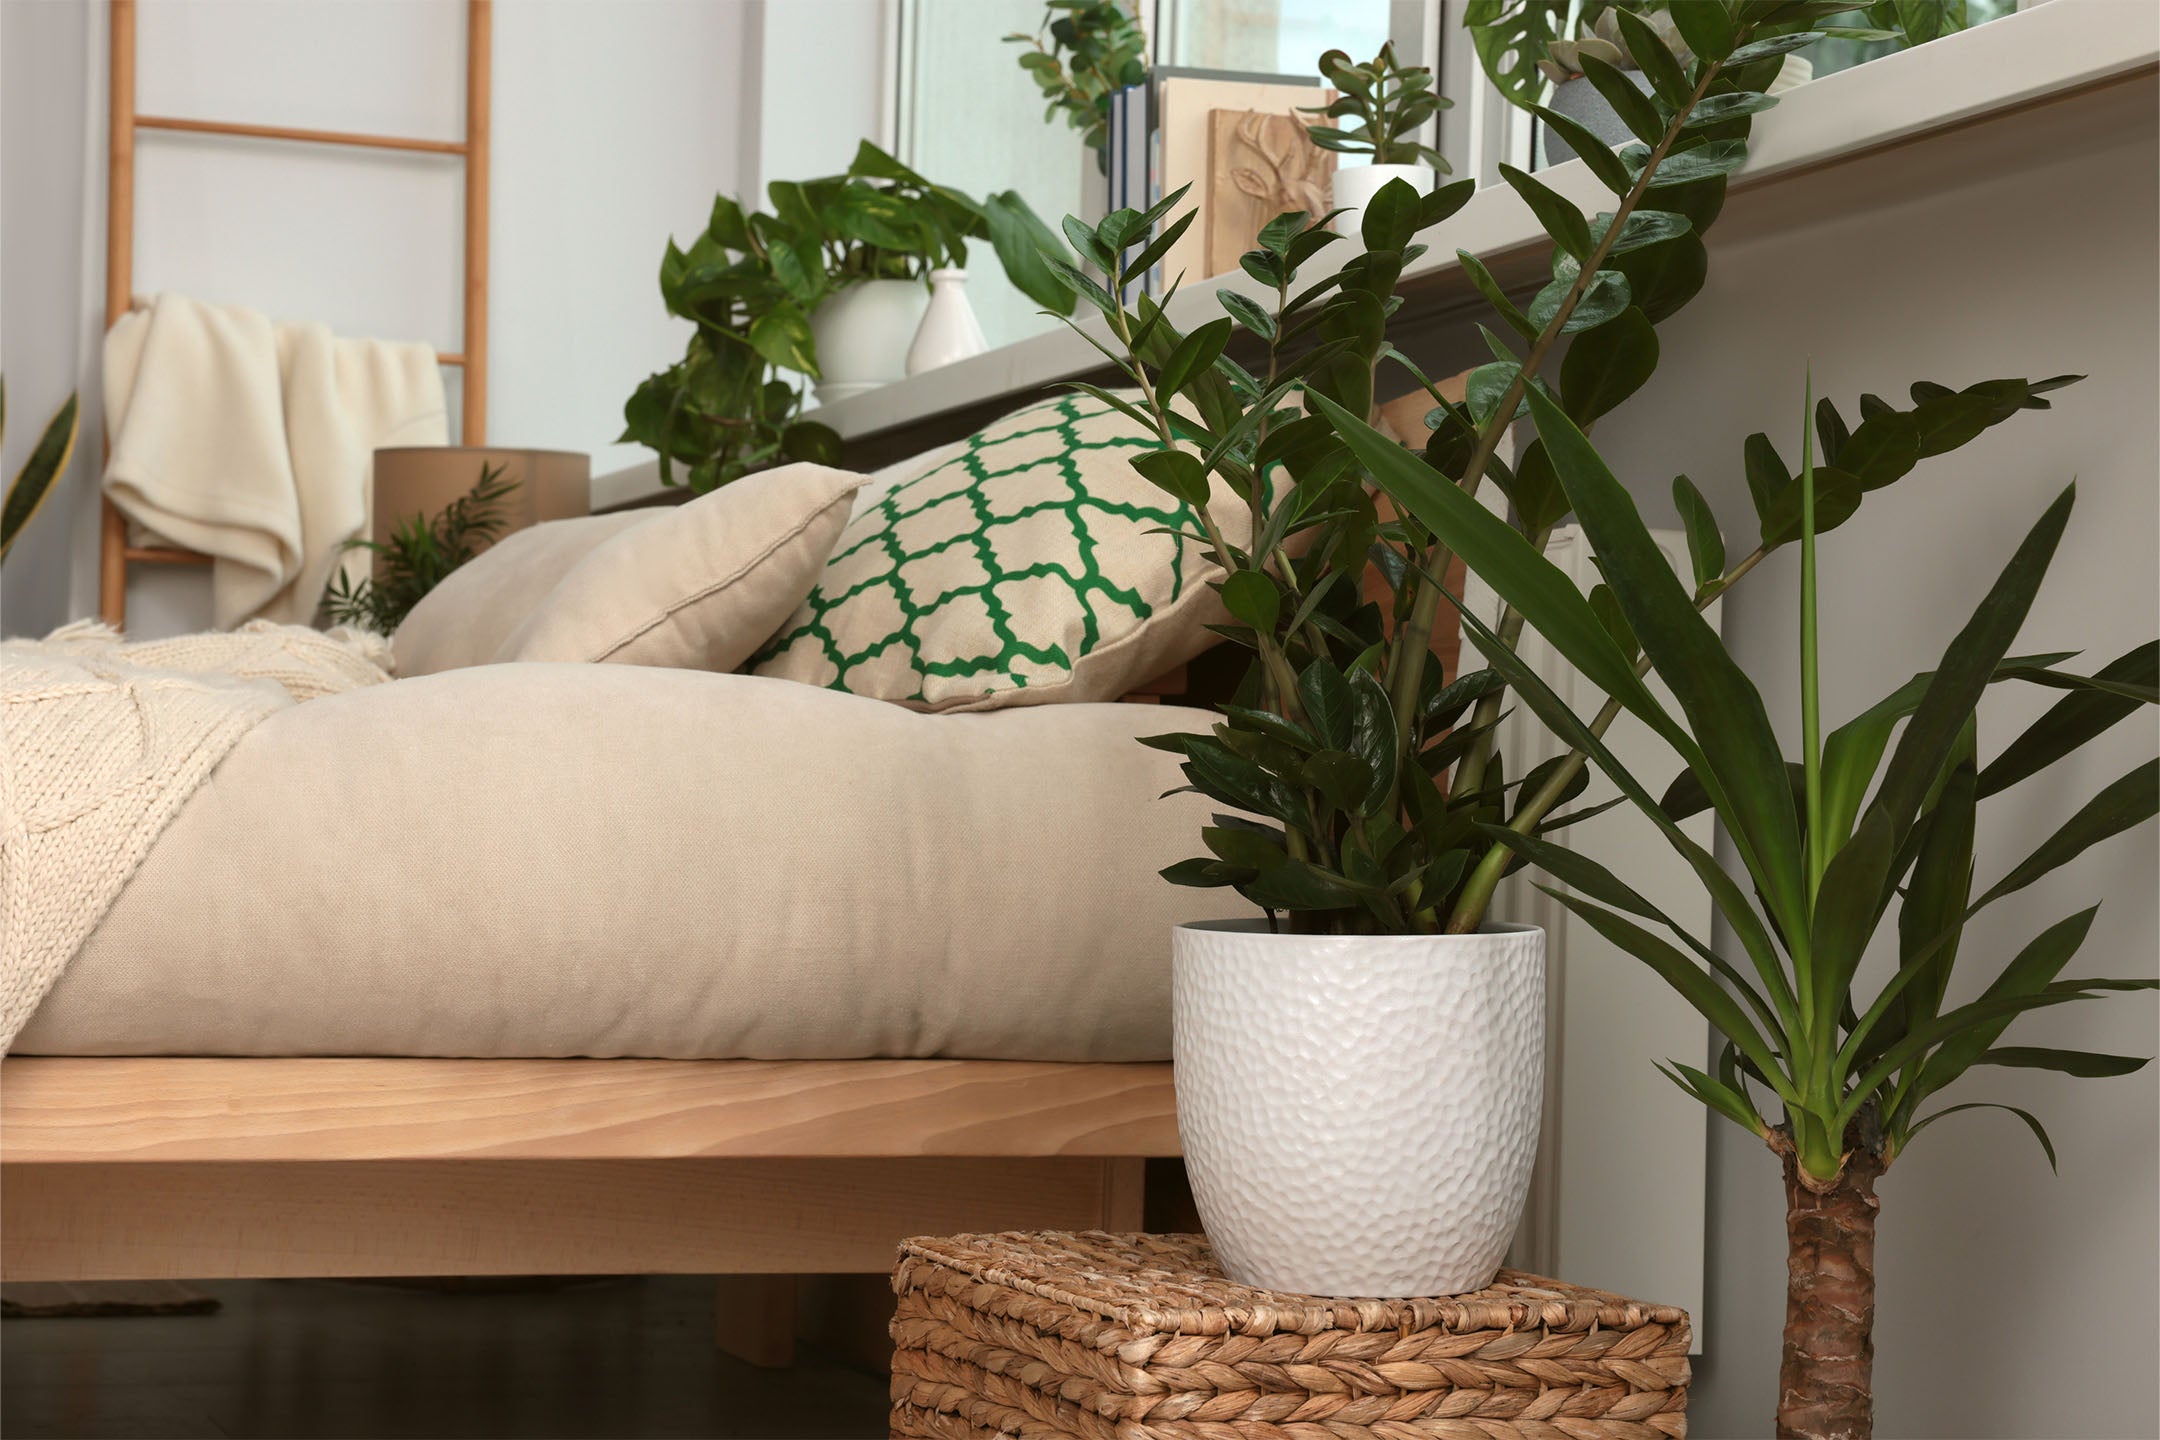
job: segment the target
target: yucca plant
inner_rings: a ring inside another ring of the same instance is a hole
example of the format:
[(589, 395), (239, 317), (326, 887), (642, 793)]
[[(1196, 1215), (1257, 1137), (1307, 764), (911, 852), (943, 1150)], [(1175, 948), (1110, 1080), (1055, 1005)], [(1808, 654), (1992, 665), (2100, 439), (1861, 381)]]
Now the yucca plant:
[[(78, 432), (77, 396), (71, 394), (47, 425), (6, 494), (4, 504), (0, 504), (0, 561), (4, 561), (14, 542), (50, 494), (70, 463)], [(0, 438), (4, 438), (6, 414), (4, 379), (0, 379)]]
[[(1675, 1060), (1667, 1072), (1688, 1093), (1765, 1141), (1785, 1169), (1791, 1266), (1779, 1419), (1780, 1435), (1858, 1437), (1870, 1433), (1875, 1183), (1921, 1128), (1978, 1102), (1920, 1112), (1973, 1064), (2049, 1069), (2080, 1076), (2122, 1075), (2147, 1059), (1996, 1044), (2017, 1014), (2114, 990), (2153, 988), (2154, 980), (2061, 979), (2098, 906), (2051, 925), (2010, 956), (1976, 1000), (1945, 1008), (1953, 964), (1971, 946), (1966, 927), (1987, 906), (2067, 864), (2094, 844), (2151, 820), (2160, 802), (2160, 761), (2146, 761), (2101, 791), (1976, 899), (1972, 893), (1977, 802), (2044, 771), (2142, 706), (2156, 703), (2156, 643), (2141, 645), (2088, 676), (2057, 668), (2070, 654), (2008, 655), (2071, 513), (2072, 488), (2050, 505), (1939, 663), (1824, 738), (1819, 719), (1815, 546), (1830, 494), (1807, 446), (1799, 478), (1801, 759), (1785, 760), (1759, 694), (1699, 614), (1720, 545), (1708, 514), (1688, 525), (1698, 579), (1694, 592), (1667, 566), (1626, 491), (1565, 413), (1533, 389), (1530, 406), (1563, 488), (1604, 570), (1613, 607), (1601, 616), (1543, 556), (1509, 544), (1505, 524), (1455, 503), (1450, 487), (1387, 464), (1381, 484), (1472, 560), (1472, 567), (1584, 674), (1617, 676), (1614, 705), (1638, 715), (1682, 755), (1687, 771), (1660, 802), (1601, 745), (1604, 724), (1575, 717), (1492, 629), (1464, 609), (1463, 625), (1530, 710), (1596, 764), (1690, 862), (1747, 959), (1750, 978), (1591, 859), (1520, 830), (1487, 826), (1484, 834), (1569, 887), (1554, 897), (1670, 983), (1725, 1037), (1714, 1075)], [(2070, 692), (1987, 765), (1978, 764), (1977, 708), (1988, 685), (2021, 680)], [(1873, 996), (1854, 991), (1861, 958), (1898, 898), (1898, 969)], [(1675, 823), (1708, 805), (1739, 853), (1753, 897)], [(1631, 678), (1645, 668), (1665, 679), (1681, 710), (1676, 717)], [(2040, 1120), (2021, 1108), (2014, 1113), (2056, 1159)], [(1383, 455), (1385, 439), (1363, 432), (1359, 452)], [(1841, 429), (1830, 410), (1821, 429), (1831, 442)], [(1757, 1108), (1758, 1090), (1771, 1098), (1775, 1122)]]

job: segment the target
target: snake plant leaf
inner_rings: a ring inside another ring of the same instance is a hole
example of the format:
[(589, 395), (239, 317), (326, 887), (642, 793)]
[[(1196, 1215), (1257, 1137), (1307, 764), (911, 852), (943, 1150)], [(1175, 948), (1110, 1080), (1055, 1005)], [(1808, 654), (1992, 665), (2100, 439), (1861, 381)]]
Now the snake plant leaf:
[(1701, 1103), (1724, 1116), (1759, 1138), (1767, 1138), (1770, 1130), (1752, 1105), (1741, 1092), (1702, 1072), (1678, 1062), (1665, 1062), (1656, 1066), (1660, 1072)]
[(2029, 611), (2068, 520), (2075, 497), (2075, 484), (2065, 487), (2032, 528), (1966, 626), (1952, 642), (1889, 760), (1875, 803), (1884, 807), (1891, 822), (1893, 841), (1901, 841), (1952, 740), (1970, 716)]
[(1533, 391), (1529, 405), (1574, 510), (1637, 637), (1690, 720), (1711, 793), (1776, 920), (1788, 936), (1807, 931), (1798, 820), (1779, 747), (1760, 695), (1700, 613), (1645, 527), (1633, 501), (1587, 439), (1557, 406)]
[(1524, 537), (1449, 480), (1427, 468), (1419, 458), (1325, 397), (1312, 397), (1382, 490), (1430, 529), (1454, 553), (1526, 615), (1530, 624), (1604, 693), (1613, 697), (1669, 738), (1685, 736), (1636, 676), (1633, 666), (1612, 641), (1572, 579), (1530, 545)]
[(1945, 1108), (1920, 1119), (1911, 1128), (1907, 1135), (1907, 1140), (1935, 1121), (1959, 1112), (1982, 1109), (2002, 1110), (2019, 1118), (2040, 1143), (2048, 1159), (2052, 1171), (2059, 1173), (2056, 1151), (2043, 1125), (2032, 1113), (2019, 1107), (1993, 1102), (1967, 1102)]
[(1560, 368), (1560, 394), (1565, 410), (1578, 424), (1586, 426), (1613, 410), (1647, 383), (1658, 363), (1659, 345), (1654, 325), (1639, 308), (1631, 306), (1610, 322), (1580, 335), (1570, 345)]
[(2147, 821), (2160, 811), (2160, 759), (2141, 764), (2102, 790), (1983, 895), (1973, 906), (1974, 910), (2027, 886), (2073, 859), (2090, 846)]
[(1799, 1104), (1799, 1096), (1780, 1059), (1747, 1014), (1713, 976), (1672, 945), (1618, 913), (1571, 894), (1540, 886), (1543, 891), (1592, 926), (1598, 933), (1656, 972), (1760, 1069), (1788, 1103)]
[(1675, 476), (1673, 483), (1673, 497), (1683, 523), (1694, 579), (1698, 590), (1723, 577), (1726, 560), (1725, 545), (1714, 514), (1707, 501), (1687, 475)]
[(1607, 142), (1578, 121), (1544, 105), (1532, 105), (1530, 110), (1569, 146), (1595, 177), (1617, 196), (1625, 197), (1633, 187), (1633, 179)]
[(1564, 250), (1579, 262), (1587, 262), (1594, 250), (1587, 219), (1574, 204), (1517, 167), (1503, 163), (1498, 167), (1502, 178), (1522, 197), (1547, 233)]
[(0, 510), (0, 559), (4, 557), (56, 486), (71, 461), (78, 433), (78, 397), (71, 394), (45, 427), (26, 462), (10, 486)]
[[(2087, 688), (2065, 696), (2008, 745), (1979, 775), (1979, 794), (1992, 795), (2048, 767), (2136, 711), (2141, 703), (2116, 692)], [(2138, 646), (2095, 672), (2095, 678), (2148, 687), (2160, 676), (2160, 640)]]
[(1996, 1047), (1985, 1052), (1973, 1063), (2013, 1068), (2045, 1069), (2080, 1078), (2102, 1078), (2134, 1073), (2151, 1063), (2151, 1057), (2127, 1056), (2084, 1051), (2029, 1047)]
[(1645, 144), (1654, 146), (1663, 139), (1665, 123), (1648, 97), (1614, 65), (1596, 56), (1584, 54), (1577, 57), (1582, 72), (1630, 131)]

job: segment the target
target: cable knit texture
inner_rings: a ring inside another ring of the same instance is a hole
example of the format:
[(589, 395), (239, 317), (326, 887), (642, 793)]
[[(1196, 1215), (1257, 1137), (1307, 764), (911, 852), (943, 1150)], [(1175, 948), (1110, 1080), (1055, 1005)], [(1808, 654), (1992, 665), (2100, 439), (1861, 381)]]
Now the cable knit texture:
[(42, 640), (0, 643), (0, 1055), (7, 1049), (76, 950), (106, 912), (170, 818), (239, 739), (268, 714), (293, 704), (388, 679), (378, 660), (388, 654), (380, 637), (349, 631), (327, 635), (300, 627), (253, 622), (238, 631), (132, 643), (102, 624), (73, 624)]

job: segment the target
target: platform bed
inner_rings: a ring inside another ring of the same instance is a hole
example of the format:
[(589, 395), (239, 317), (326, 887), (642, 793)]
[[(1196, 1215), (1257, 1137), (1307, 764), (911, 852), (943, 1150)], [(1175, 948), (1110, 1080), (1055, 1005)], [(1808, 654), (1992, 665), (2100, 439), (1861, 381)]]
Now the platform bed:
[(904, 1235), (1031, 1228), (1140, 1228), (1144, 1159), (1179, 1153), (1169, 1065), (928, 1060), (764, 1061), (99, 1058), (19, 1057), (0, 1064), (0, 1276), (12, 1281), (594, 1273), (792, 1274), (884, 1272)]

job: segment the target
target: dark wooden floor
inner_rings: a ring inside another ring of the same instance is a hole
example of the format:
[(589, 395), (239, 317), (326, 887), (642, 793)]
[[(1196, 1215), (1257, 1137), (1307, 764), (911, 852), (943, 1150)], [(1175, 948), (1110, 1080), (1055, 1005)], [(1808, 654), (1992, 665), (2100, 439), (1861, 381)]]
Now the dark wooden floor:
[(644, 1277), (575, 1283), (558, 1289), (453, 1293), (338, 1281), (203, 1282), (224, 1304), (215, 1316), (11, 1319), (0, 1324), (0, 1432), (12, 1440), (52, 1437), (254, 1437), (258, 1439), (484, 1437), (872, 1437), (886, 1434), (886, 1381), (803, 1348), (793, 1369), (761, 1372), (714, 1349), (714, 1281), (697, 1277)]

